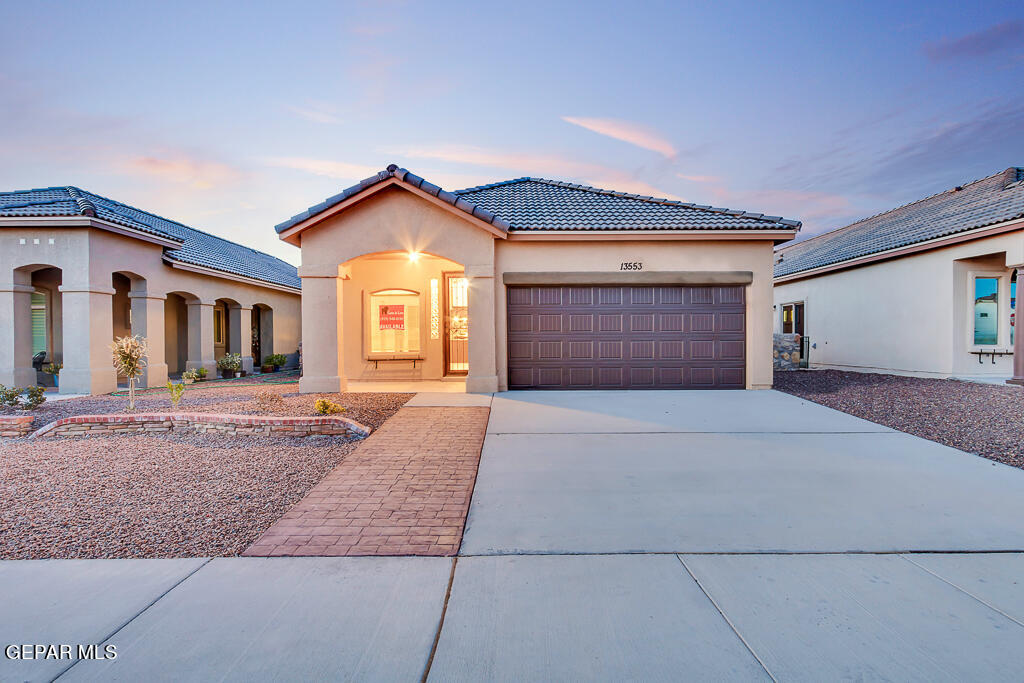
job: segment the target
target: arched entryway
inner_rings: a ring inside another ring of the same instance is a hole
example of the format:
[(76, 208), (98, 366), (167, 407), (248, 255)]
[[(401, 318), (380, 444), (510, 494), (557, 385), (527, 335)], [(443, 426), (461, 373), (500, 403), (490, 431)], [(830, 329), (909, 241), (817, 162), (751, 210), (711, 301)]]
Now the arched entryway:
[(253, 359), (254, 367), (260, 367), (268, 357), (277, 353), (274, 347), (273, 312), (272, 307), (266, 304), (258, 303), (252, 307), (251, 322), (251, 354)]
[(11, 312), (9, 324), (0, 324), (6, 338), (0, 347), (0, 385), (25, 387), (38, 385), (52, 386), (59, 381), (59, 376), (43, 370), (55, 369), (63, 363), (63, 324), (61, 288), (63, 277), (63, 269), (47, 264), (31, 264), (14, 269), (11, 276), (12, 286), (2, 294), (9, 299), (5, 308)]

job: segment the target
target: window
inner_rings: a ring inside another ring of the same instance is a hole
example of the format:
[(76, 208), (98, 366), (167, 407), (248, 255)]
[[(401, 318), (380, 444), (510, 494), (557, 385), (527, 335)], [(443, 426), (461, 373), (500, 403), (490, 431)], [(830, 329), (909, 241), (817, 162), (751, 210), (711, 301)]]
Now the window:
[(993, 346), (998, 344), (999, 332), (999, 303), (998, 299), (999, 277), (975, 277), (974, 282), (974, 344), (980, 346)]
[(46, 306), (47, 302), (46, 294), (42, 292), (34, 292), (31, 296), (31, 321), (33, 342), (32, 343), (32, 349), (33, 355), (38, 353), (47, 351), (47, 331), (48, 327)]
[(224, 319), (223, 310), (219, 307), (215, 307), (213, 311), (214, 321), (214, 345), (224, 345)]
[(420, 297), (418, 292), (400, 289), (390, 289), (372, 293), (369, 298), (370, 354), (418, 354), (420, 350)]
[(804, 335), (804, 302), (797, 303), (788, 304), (782, 305), (782, 333)]
[(1010, 290), (1010, 312), (1009, 316), (1010, 326), (1010, 346), (1014, 346), (1015, 332), (1015, 314), (1016, 304), (1017, 282), (1017, 274), (1015, 271), (1011, 279)]

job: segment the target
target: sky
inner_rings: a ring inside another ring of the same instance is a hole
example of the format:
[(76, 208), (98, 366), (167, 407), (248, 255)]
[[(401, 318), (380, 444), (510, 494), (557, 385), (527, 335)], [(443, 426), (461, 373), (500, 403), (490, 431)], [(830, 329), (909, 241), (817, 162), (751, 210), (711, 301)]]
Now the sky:
[(449, 190), (530, 175), (803, 220), (805, 238), (1024, 162), (1024, 4), (1018, 2), (577, 2), (245, 2), (41, 2), (0, 3), (0, 191), (71, 184), (260, 249), (298, 264), (300, 252), (278, 240), (272, 226), (394, 162)]

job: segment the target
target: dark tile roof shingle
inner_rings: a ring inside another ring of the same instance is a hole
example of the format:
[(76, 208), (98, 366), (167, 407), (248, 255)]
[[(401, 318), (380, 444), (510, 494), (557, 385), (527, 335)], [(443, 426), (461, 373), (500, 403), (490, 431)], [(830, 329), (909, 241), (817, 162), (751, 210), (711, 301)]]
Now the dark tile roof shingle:
[(32, 190), (0, 193), (0, 217), (61, 216), (92, 216), (122, 226), (178, 242), (180, 247), (166, 248), (165, 257), (173, 261), (204, 267), (269, 283), (298, 288), (302, 285), (295, 266), (270, 255), (107, 198), (72, 187), (52, 187)]
[(377, 184), (393, 177), (419, 188), (467, 213), (475, 216), (505, 231), (570, 230), (606, 231), (613, 230), (732, 230), (740, 229), (791, 230), (800, 228), (800, 222), (762, 214), (714, 207), (595, 188), (583, 185), (531, 177), (519, 178), (451, 192), (447, 192), (392, 164), (387, 169), (356, 184), (276, 226), (276, 230), (280, 233)]
[(1024, 168), (1012, 167), (1005, 171), (888, 211), (779, 250), (774, 273), (776, 277), (786, 276), (958, 233), (1024, 217)]

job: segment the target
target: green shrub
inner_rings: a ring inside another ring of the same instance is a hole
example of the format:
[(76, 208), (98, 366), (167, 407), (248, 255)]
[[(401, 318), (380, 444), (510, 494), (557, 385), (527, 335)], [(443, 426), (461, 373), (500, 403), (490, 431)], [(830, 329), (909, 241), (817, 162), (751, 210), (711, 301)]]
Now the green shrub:
[(43, 404), (46, 400), (44, 387), (39, 386), (26, 387), (24, 403), (22, 408), (28, 410), (33, 410)]
[(283, 354), (272, 354), (267, 356), (263, 362), (268, 365), (272, 365), (276, 367), (284, 367), (287, 363), (287, 357)]
[(329, 415), (341, 413), (346, 411), (346, 408), (327, 399), (320, 398), (314, 403), (314, 408), (317, 415)]
[(208, 374), (208, 369), (204, 367), (200, 367), (195, 371), (199, 379), (200, 378), (205, 379)]
[(44, 373), (50, 374), (55, 376), (58, 375), (63, 366), (62, 363), (57, 363), (51, 362), (51, 363), (44, 365), (42, 369)]
[(201, 375), (196, 369), (189, 369), (182, 373), (181, 378), (185, 384), (189, 384), (194, 382), (198, 380)]
[(14, 387), (8, 388), (1, 384), (0, 385), (0, 406), (11, 408), (16, 408), (19, 406), (20, 400), (21, 389)]
[(242, 361), (240, 353), (229, 353), (217, 360), (217, 365), (218, 369), (222, 370), (238, 372), (242, 369)]
[(172, 405), (172, 409), (176, 410), (182, 398), (185, 391), (186, 385), (184, 382), (180, 383), (174, 383), (168, 380), (167, 387)]

